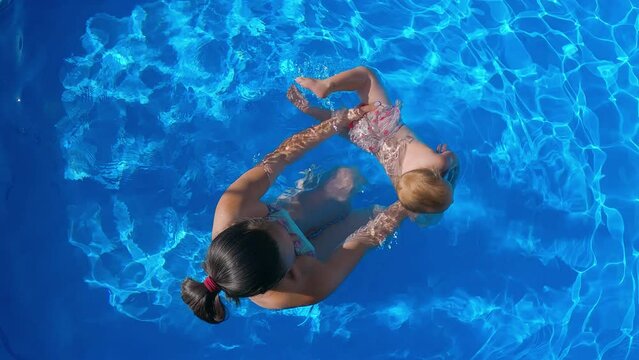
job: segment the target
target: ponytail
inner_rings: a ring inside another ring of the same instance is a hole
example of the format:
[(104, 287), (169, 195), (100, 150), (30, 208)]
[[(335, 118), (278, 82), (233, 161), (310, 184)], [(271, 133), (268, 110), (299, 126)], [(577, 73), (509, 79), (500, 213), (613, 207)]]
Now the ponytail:
[(226, 297), (239, 305), (240, 299), (264, 293), (275, 286), (283, 278), (287, 271), (282, 261), (277, 241), (271, 237), (267, 229), (269, 223), (262, 218), (241, 221), (229, 227), (216, 236), (210, 244), (207, 256), (202, 265), (204, 272), (208, 275), (204, 282), (199, 282), (188, 277), (181, 284), (181, 295), (183, 300), (191, 309), (196, 316), (209, 323), (216, 324), (223, 322), (227, 317), (227, 310), (220, 296), (220, 292), (223, 288)]
[(191, 309), (196, 316), (205, 321), (212, 324), (217, 324), (223, 322), (226, 318), (226, 309), (220, 298), (220, 291), (210, 292), (207, 288), (204, 283), (196, 281), (190, 278), (186, 278), (182, 283), (181, 288), (181, 295), (183, 300)]

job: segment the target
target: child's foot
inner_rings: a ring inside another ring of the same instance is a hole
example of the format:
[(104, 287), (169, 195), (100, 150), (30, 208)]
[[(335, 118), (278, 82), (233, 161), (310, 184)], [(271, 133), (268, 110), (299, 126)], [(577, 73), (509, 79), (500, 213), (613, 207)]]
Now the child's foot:
[(294, 80), (299, 84), (299, 85), (311, 91), (319, 98), (325, 98), (329, 93), (329, 85), (327, 81), (318, 79), (308, 78), (303, 77), (299, 77)]

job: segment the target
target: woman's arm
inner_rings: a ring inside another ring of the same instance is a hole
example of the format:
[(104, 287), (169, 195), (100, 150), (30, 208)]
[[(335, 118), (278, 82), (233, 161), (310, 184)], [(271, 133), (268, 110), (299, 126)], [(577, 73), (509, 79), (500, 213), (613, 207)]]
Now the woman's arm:
[[(265, 173), (273, 180), (283, 170), (285, 166), (293, 162), (309, 149), (315, 146), (332, 135), (346, 130), (351, 122), (360, 119), (365, 113), (365, 109), (359, 108), (356, 108), (332, 113), (330, 117), (322, 121), (322, 122), (299, 133), (286, 140), (271, 153), (266, 156), (260, 164), (264, 167)], [(287, 92), (287, 97), (291, 98), (293, 93), (300, 93), (293, 84)]]
[(392, 234), (399, 226), (404, 219), (411, 213), (401, 205), (399, 201), (395, 201), (391, 206), (380, 212), (365, 225), (361, 227), (348, 237), (344, 242), (331, 256), (323, 265), (313, 278), (308, 282), (309, 288), (315, 291), (315, 296), (320, 300), (331, 294), (344, 280), (369, 249), (380, 246), (388, 236)]
[(347, 128), (349, 123), (362, 117), (364, 113), (361, 109), (356, 108), (341, 112), (321, 123), (300, 132), (287, 139), (272, 152), (265, 156), (262, 162), (242, 175), (228, 187), (221, 197), (217, 205), (215, 215), (213, 227), (213, 237), (225, 228), (239, 217), (247, 217), (264, 216), (267, 210), (264, 205), (259, 202), (260, 198), (266, 193), (272, 182), (286, 166), (294, 162), (306, 152), (331, 136)]
[(305, 257), (306, 262), (305, 267), (311, 267), (310, 277), (293, 282), (294, 286), (299, 288), (289, 288), (281, 289), (270, 296), (268, 308), (285, 308), (309, 305), (317, 303), (329, 296), (347, 277), (369, 249), (379, 246), (391, 234), (398, 228), (401, 223), (410, 213), (398, 201), (379, 213), (366, 224), (350, 235), (342, 245), (334, 251), (330, 258), (325, 263), (311, 257)]

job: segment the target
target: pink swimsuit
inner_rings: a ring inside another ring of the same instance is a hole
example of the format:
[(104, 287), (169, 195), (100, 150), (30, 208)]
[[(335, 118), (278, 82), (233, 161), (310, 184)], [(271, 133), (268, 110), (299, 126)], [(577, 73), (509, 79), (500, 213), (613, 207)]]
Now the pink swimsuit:
[(358, 146), (363, 149), (374, 154), (378, 153), (382, 146), (383, 142), (400, 129), (403, 124), (400, 119), (400, 113), (399, 106), (383, 105), (377, 101), (377, 109), (368, 113), (362, 118), (352, 123), (349, 130), (349, 136), (351, 141)]
[(377, 109), (368, 113), (359, 120), (352, 122), (349, 131), (349, 137), (352, 142), (362, 149), (371, 153), (378, 159), (395, 185), (402, 173), (401, 165), (406, 149), (406, 145), (415, 139), (411, 136), (406, 136), (399, 138), (395, 135), (399, 129), (403, 126), (400, 116), (399, 102), (393, 106), (380, 104), (380, 102), (376, 102)]

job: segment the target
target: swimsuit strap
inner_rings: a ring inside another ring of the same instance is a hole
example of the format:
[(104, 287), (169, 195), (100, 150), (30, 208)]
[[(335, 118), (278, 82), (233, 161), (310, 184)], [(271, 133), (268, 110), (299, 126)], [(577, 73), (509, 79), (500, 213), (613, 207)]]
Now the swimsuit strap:
[(295, 250), (297, 255), (308, 255), (315, 256), (315, 248), (310, 241), (291, 217), (289, 212), (284, 209), (279, 209), (272, 207), (277, 210), (269, 214), (269, 217), (283, 220), (287, 224), (287, 228), (297, 236), (299, 243), (295, 243)]
[(267, 217), (268, 216), (270, 216), (275, 213), (281, 210), (279, 208), (275, 206), (270, 204), (266, 204), (268, 211)]

